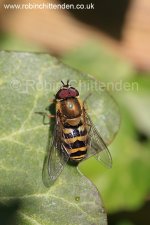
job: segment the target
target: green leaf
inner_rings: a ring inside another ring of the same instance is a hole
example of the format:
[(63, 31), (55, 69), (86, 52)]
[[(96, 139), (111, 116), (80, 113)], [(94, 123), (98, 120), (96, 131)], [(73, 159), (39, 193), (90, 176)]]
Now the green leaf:
[(77, 168), (73, 166), (67, 165), (53, 186), (46, 188), (42, 181), (42, 170), (46, 149), (49, 127), (42, 124), (42, 118), (34, 113), (36, 111), (44, 111), (45, 107), (49, 105), (48, 99), (52, 98), (61, 85), (60, 80), (66, 81), (68, 79), (72, 80), (72, 85), (79, 89), (82, 100), (86, 97), (88, 93), (92, 93), (88, 100), (89, 113), (102, 135), (106, 143), (110, 143), (118, 131), (120, 120), (118, 109), (115, 102), (107, 92), (99, 84), (97, 89), (95, 86), (95, 80), (88, 76), (80, 73), (64, 65), (55, 58), (47, 54), (20, 53), (18, 52), (3, 52), (0, 52), (0, 90), (1, 94), (0, 115), (0, 171), (0, 204), (10, 206), (12, 200), (20, 202), (20, 207), (17, 213), (17, 222), (22, 225), (29, 224), (44, 225), (48, 224), (53, 225), (107, 225), (106, 214), (100, 197), (96, 189), (90, 181), (78, 172)]

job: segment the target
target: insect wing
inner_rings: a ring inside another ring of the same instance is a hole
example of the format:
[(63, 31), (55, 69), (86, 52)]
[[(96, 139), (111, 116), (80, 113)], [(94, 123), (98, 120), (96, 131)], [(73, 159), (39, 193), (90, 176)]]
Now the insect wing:
[(69, 156), (65, 150), (62, 143), (62, 132), (61, 125), (57, 120), (57, 122), (54, 128), (54, 133), (52, 138), (51, 141), (49, 148), (48, 163), (48, 172), (51, 182), (54, 182), (60, 174), (62, 171), (69, 158)]
[(110, 168), (112, 167), (112, 160), (111, 155), (106, 145), (101, 136), (97, 130), (91, 119), (89, 115), (85, 112), (85, 117), (87, 126), (89, 126), (88, 133), (88, 143), (90, 150), (88, 152), (88, 156), (86, 157), (89, 157), (93, 155), (95, 155), (95, 158), (99, 161), (100, 161), (106, 166)]

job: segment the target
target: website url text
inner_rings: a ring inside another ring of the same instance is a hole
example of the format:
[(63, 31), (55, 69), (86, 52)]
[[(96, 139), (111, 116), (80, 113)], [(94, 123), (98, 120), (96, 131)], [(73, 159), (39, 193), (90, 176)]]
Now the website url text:
[(62, 4), (46, 3), (36, 4), (38, 3), (28, 3), (26, 4), (4, 4), (4, 9), (9, 10), (20, 10), (24, 9), (28, 10), (27, 9), (31, 10), (36, 9), (41, 9), (58, 10), (63, 10), (61, 9), (66, 10), (64, 9), (68, 10), (73, 9), (73, 10), (77, 9), (78, 10), (82, 10), (84, 9), (89, 10), (94, 9), (94, 3), (86, 4), (68, 4), (64, 3)]

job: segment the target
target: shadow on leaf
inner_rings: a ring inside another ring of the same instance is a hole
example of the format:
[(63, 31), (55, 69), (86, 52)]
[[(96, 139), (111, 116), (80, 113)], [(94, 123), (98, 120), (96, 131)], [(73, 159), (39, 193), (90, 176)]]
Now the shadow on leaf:
[(14, 200), (7, 203), (9, 204), (4, 204), (0, 203), (0, 225), (15, 225), (19, 224), (17, 222), (17, 215), (19, 208), (20, 210), (21, 205), (20, 201), (16, 199), (17, 200)]

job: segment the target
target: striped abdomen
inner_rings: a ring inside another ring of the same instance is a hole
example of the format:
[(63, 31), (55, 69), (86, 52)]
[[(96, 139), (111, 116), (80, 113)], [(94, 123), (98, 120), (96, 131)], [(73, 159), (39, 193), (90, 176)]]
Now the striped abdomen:
[(86, 129), (84, 125), (79, 125), (78, 127), (74, 127), (68, 128), (67, 127), (63, 129), (64, 145), (64, 147), (70, 156), (70, 160), (75, 161), (80, 161), (84, 158), (86, 157), (87, 149), (87, 133)]

